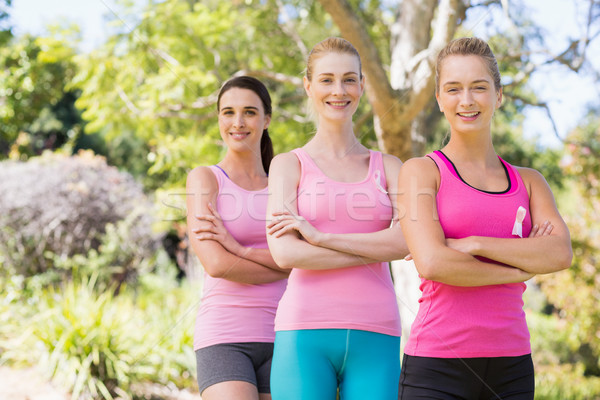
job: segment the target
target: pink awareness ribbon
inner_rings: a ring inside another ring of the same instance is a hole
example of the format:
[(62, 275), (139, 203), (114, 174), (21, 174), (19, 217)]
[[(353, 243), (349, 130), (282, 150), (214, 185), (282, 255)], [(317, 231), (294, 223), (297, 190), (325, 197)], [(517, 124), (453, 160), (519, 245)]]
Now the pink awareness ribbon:
[(517, 210), (515, 221), (513, 226), (512, 235), (516, 235), (522, 238), (523, 237), (522, 230), (522, 225), (525, 218), (527, 212), (526, 210), (523, 206), (519, 206)]

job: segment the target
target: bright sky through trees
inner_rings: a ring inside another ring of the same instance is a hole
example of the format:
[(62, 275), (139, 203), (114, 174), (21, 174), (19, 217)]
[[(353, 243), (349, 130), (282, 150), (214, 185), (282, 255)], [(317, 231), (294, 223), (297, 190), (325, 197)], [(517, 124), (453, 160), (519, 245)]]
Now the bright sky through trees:
[[(82, 39), (80, 50), (87, 53), (100, 44), (111, 32), (111, 27), (107, 23), (107, 18), (112, 19), (119, 12), (115, 0), (16, 0), (9, 11), (15, 34), (31, 33), (38, 35), (43, 34), (48, 24), (74, 22), (78, 24), (81, 30)], [(557, 126), (559, 135), (564, 138), (577, 124), (586, 113), (588, 104), (599, 101), (600, 96), (596, 83), (591, 76), (585, 76), (568, 71), (565, 67), (553, 66), (536, 73), (531, 82), (540, 98), (548, 103)], [(562, 51), (566, 46), (567, 38), (577, 38), (584, 24), (580, 19), (584, 10), (577, 9), (575, 1), (555, 0), (524, 0), (525, 5), (531, 9), (531, 16), (544, 30), (544, 35), (547, 43), (556, 45), (556, 52)], [(528, 137), (539, 137), (541, 145), (556, 146), (560, 144), (555, 135), (544, 110), (527, 107), (524, 131)], [(596, 48), (589, 48), (588, 55), (596, 70), (600, 70), (600, 52), (599, 43), (595, 43)], [(471, 26), (467, 23), (465, 27), (472, 30), (478, 36), (483, 28), (477, 21), (472, 21)], [(146, 0), (132, 0), (139, 6), (146, 4)]]

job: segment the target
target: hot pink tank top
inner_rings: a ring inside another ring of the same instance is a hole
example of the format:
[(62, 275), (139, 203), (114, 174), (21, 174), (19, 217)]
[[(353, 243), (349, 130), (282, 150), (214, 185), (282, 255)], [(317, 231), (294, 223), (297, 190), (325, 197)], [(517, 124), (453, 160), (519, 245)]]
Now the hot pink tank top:
[[(288, 286), (279, 305), (275, 327), (276, 331), (312, 329), (357, 329), (397, 336), (401, 334), (399, 313), (395, 293), (387, 263), (376, 263), (345, 268), (326, 270), (315, 270), (293, 269), (288, 280)], [(386, 190), (387, 186), (381, 152), (371, 151), (368, 174), (363, 180), (353, 183), (338, 182), (327, 177), (303, 149), (295, 149), (295, 153), (301, 163), (301, 176), (298, 186), (298, 212), (320, 231), (332, 233), (361, 233), (378, 231), (389, 227), (392, 217), (392, 206)]]
[[(251, 285), (238, 283), (219, 278), (214, 278), (204, 273), (203, 295), (196, 319), (194, 338), (194, 350), (220, 343), (251, 342), (274, 342), (274, 319), (278, 303), (285, 289), (286, 280), (277, 281), (272, 283)], [(239, 243), (246, 247), (267, 248), (266, 231), (266, 207), (268, 195), (267, 188), (257, 191), (248, 191), (235, 184), (218, 167), (210, 166), (217, 179), (219, 190), (216, 206), (226, 228)]]
[[(404, 352), (412, 356), (455, 358), (519, 356), (531, 353), (529, 333), (523, 309), (522, 295), (526, 287), (524, 283), (494, 285), (479, 287), (459, 287), (422, 279), (420, 287), (422, 292), (418, 313), (412, 326), (410, 336)], [(437, 163), (441, 178), (436, 200), (440, 223), (447, 238), (463, 238), (469, 236), (482, 236), (502, 238), (519, 238), (512, 234), (518, 208), (522, 207), (527, 211), (522, 226), (522, 237), (527, 237), (531, 229), (528, 192), (517, 170), (500, 158), (510, 182), (505, 192), (485, 192), (472, 187), (463, 181), (451, 161), (439, 150), (428, 155)]]

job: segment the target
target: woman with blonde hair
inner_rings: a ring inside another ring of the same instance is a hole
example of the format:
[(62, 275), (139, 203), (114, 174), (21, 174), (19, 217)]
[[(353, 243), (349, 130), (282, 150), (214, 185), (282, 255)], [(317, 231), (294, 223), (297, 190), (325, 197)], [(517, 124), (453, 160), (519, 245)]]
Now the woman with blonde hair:
[(344, 400), (362, 399), (387, 400), (397, 397), (399, 373), (400, 319), (393, 285), (387, 261), (404, 257), (407, 252), (399, 225), (391, 223), (397, 217), (392, 194), (397, 193), (397, 177), (402, 162), (395, 157), (367, 149), (358, 140), (353, 130), (352, 119), (364, 90), (365, 81), (358, 52), (348, 41), (340, 38), (329, 38), (315, 45), (308, 58), (304, 87), (318, 119), (316, 135), (304, 146), (274, 158), (269, 178), (268, 225), (268, 243), (274, 259), (280, 267), (291, 271), (287, 288), (278, 307), (275, 324), (276, 336), (271, 380), (273, 400), (335, 400), (337, 389)]
[(557, 209), (552, 192), (542, 175), (535, 170), (511, 165), (497, 155), (492, 142), (491, 122), (495, 111), (502, 103), (502, 90), (497, 62), (487, 43), (477, 38), (461, 38), (451, 42), (440, 52), (437, 60), (436, 99), (450, 126), (450, 139), (446, 146), (423, 157), (408, 160), (401, 169), (399, 180), (399, 205), (406, 213), (400, 221), (410, 252), (421, 278), (419, 309), (405, 348), (400, 383), (400, 399), (477, 399), (530, 400), (534, 398), (534, 375), (529, 334), (523, 304), (524, 282), (535, 275), (554, 272), (570, 267), (572, 255), (569, 232)]

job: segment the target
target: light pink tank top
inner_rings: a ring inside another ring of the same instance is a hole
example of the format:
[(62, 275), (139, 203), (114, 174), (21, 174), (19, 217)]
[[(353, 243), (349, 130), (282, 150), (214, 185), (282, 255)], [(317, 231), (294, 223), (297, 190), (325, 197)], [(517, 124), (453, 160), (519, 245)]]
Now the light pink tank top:
[[(326, 270), (293, 269), (288, 280), (288, 285), (278, 308), (275, 327), (276, 331), (312, 329), (357, 329), (397, 336), (401, 335), (400, 320), (395, 293), (387, 263), (375, 263), (345, 268)], [(387, 186), (381, 152), (371, 151), (368, 174), (363, 180), (353, 183), (338, 182), (327, 177), (303, 149), (295, 149), (295, 153), (301, 163), (301, 178), (297, 189), (298, 197), (298, 212), (320, 231), (332, 233), (362, 233), (378, 231), (389, 227), (392, 216), (391, 202), (386, 192)]]
[[(287, 280), (255, 285), (238, 283), (219, 278), (214, 278), (204, 273), (203, 297), (197, 314), (194, 337), (194, 350), (220, 343), (253, 342), (274, 342), (274, 319), (278, 303), (285, 288)], [(217, 201), (217, 209), (223, 220), (225, 227), (240, 244), (246, 247), (267, 248), (266, 231), (266, 207), (268, 195), (267, 188), (257, 191), (248, 191), (235, 184), (218, 167), (210, 166), (217, 179), (219, 190)]]
[[(519, 356), (531, 353), (529, 333), (524, 313), (522, 295), (526, 288), (524, 283), (494, 285), (479, 287), (459, 287), (422, 279), (420, 287), (422, 292), (418, 313), (412, 326), (408, 342), (404, 350), (406, 354), (413, 356), (456, 358)], [(500, 158), (510, 182), (505, 192), (485, 192), (472, 187), (464, 182), (451, 162), (442, 152), (437, 151), (428, 155), (437, 163), (441, 178), (436, 200), (440, 222), (446, 238), (463, 238), (469, 236), (481, 236), (503, 238), (519, 238), (512, 234), (518, 208), (523, 207), (526, 211), (522, 226), (522, 237), (527, 237), (531, 229), (528, 192), (517, 170)]]

